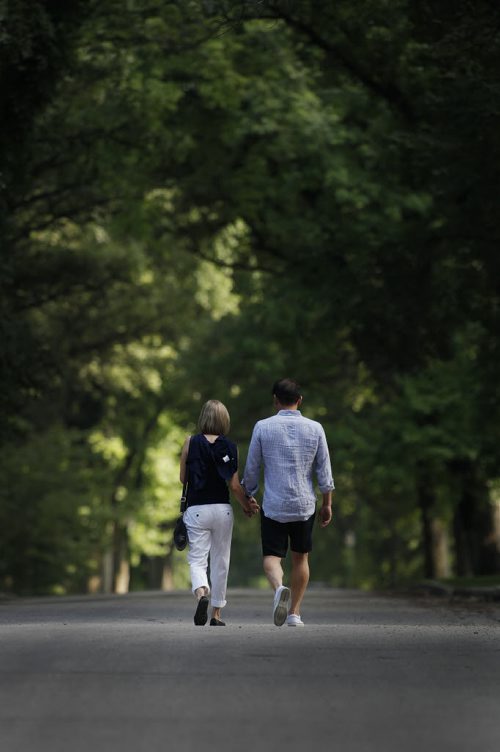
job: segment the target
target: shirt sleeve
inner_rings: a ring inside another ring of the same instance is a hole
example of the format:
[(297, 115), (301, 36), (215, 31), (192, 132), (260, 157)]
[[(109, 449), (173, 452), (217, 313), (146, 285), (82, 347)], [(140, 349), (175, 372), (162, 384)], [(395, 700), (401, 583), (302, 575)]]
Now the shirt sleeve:
[(242, 483), (248, 494), (253, 495), (257, 492), (259, 484), (260, 471), (262, 459), (262, 453), (260, 437), (260, 431), (257, 424), (254, 428), (248, 452)]
[(321, 430), (318, 444), (318, 448), (315, 460), (315, 467), (318, 484), (321, 493), (326, 493), (335, 489), (334, 481), (332, 473), (330, 457), (325, 433), (323, 428), (321, 426)]

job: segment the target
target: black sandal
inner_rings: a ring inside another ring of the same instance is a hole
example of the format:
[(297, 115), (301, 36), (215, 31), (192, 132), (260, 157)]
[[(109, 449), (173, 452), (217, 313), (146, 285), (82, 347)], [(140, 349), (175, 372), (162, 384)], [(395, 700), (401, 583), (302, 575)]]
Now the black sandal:
[(212, 617), (210, 621), (210, 625), (213, 626), (224, 626), (226, 625), (225, 622), (224, 622), (213, 617)]
[(199, 600), (194, 616), (194, 625), (205, 625), (207, 621), (207, 614), (208, 610), (209, 600), (207, 596), (202, 596)]

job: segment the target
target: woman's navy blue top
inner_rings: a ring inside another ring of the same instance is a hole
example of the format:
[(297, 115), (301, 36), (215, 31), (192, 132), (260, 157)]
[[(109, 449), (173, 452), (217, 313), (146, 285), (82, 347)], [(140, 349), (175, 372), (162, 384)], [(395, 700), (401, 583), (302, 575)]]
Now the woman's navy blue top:
[(191, 437), (186, 463), (188, 484), (187, 491), (187, 506), (216, 503), (230, 503), (229, 493), (227, 483), (238, 469), (237, 448), (233, 442), (221, 435), (211, 444), (203, 434), (197, 434)]

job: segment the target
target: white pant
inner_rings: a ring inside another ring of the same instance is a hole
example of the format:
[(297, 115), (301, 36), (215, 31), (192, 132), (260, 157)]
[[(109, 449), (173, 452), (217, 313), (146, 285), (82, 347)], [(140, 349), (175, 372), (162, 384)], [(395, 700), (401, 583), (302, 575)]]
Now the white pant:
[(226, 592), (230, 558), (230, 552), (233, 523), (233, 511), (230, 503), (217, 503), (191, 506), (184, 512), (184, 520), (188, 532), (189, 546), (188, 558), (193, 594), (198, 587), (204, 587), (210, 592), (207, 574), (209, 553), (210, 556), (211, 606), (221, 608), (226, 605)]

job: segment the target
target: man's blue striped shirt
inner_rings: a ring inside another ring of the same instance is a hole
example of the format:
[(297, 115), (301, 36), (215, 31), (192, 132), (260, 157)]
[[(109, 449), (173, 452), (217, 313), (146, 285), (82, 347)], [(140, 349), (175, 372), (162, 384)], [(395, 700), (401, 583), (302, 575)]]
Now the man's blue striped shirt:
[(242, 482), (249, 494), (255, 494), (259, 486), (260, 468), (264, 467), (264, 486), (263, 509), (266, 516), (280, 522), (288, 522), (308, 519), (315, 512), (316, 498), (313, 481), (313, 473), (316, 477), (319, 489), (323, 493), (334, 490), (334, 484), (327, 442), (324, 430), (320, 423), (306, 418), (297, 410), (280, 410), (277, 415), (257, 422), (254, 428), (248, 454), (243, 481)]

